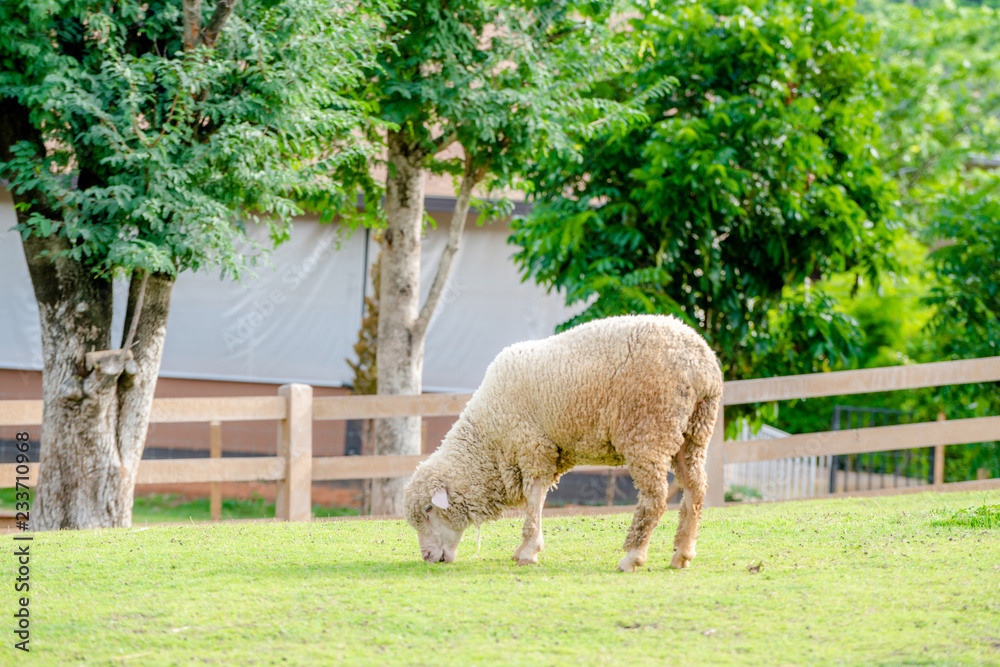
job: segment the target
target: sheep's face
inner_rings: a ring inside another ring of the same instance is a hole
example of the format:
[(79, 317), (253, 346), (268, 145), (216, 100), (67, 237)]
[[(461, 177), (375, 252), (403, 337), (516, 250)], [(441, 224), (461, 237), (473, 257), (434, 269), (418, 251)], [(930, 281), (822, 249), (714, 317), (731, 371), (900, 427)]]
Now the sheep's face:
[(448, 517), (446, 511), (450, 506), (447, 490), (439, 487), (430, 498), (410, 498), (407, 519), (417, 532), (421, 555), (427, 563), (443, 562), (447, 563), (454, 562), (457, 556), (457, 549), (465, 529), (456, 527)]

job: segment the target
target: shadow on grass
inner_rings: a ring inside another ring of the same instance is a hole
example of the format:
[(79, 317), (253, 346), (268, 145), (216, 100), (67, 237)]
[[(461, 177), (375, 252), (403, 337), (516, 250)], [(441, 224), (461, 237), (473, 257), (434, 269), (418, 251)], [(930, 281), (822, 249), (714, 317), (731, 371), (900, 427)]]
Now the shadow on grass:
[[(643, 574), (624, 574), (617, 570), (618, 556), (609, 554), (607, 559), (595, 559), (585, 563), (557, 561), (528, 566), (518, 566), (508, 557), (485, 558), (461, 560), (449, 564), (441, 563), (430, 564), (421, 560), (415, 552), (412, 559), (388, 561), (369, 558), (331, 561), (327, 563), (277, 564), (255, 564), (251, 566), (213, 568), (209, 576), (246, 576), (249, 571), (256, 577), (269, 579), (301, 582), (315, 579), (328, 586), (332, 581), (345, 581), (358, 584), (387, 580), (412, 583), (439, 580), (453, 584), (462, 582), (477, 583), (492, 577), (515, 580), (527, 580), (538, 578), (609, 575), (617, 577), (635, 577)], [(682, 571), (655, 567), (674, 574)]]

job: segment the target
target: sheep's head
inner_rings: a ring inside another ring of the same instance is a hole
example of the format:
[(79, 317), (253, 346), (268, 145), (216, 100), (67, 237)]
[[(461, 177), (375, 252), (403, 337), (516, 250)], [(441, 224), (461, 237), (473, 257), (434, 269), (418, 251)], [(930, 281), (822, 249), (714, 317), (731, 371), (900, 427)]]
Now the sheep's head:
[(406, 518), (417, 532), (421, 555), (426, 562), (432, 563), (441, 562), (449, 563), (456, 560), (458, 545), (468, 524), (460, 519), (461, 514), (450, 501), (447, 489), (443, 486), (431, 486), (411, 483), (406, 489), (404, 502), (406, 510)]

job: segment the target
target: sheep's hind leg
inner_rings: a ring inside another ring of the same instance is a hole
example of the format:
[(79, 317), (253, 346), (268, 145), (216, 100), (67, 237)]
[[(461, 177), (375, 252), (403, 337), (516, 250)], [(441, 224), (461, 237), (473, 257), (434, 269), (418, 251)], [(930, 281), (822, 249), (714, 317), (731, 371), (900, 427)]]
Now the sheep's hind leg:
[(674, 544), (674, 553), (669, 566), (676, 569), (686, 568), (696, 555), (696, 545), (707, 486), (707, 474), (705, 469), (706, 449), (688, 439), (680, 452), (674, 457), (675, 473), (684, 487), (684, 493), (679, 515), (679, 522)]
[(675, 473), (680, 479), (685, 490), (679, 514), (679, 521), (674, 543), (675, 549), (670, 566), (678, 569), (685, 568), (696, 555), (695, 549), (707, 487), (706, 457), (707, 451), (716, 423), (721, 404), (721, 397), (717, 395), (703, 399), (697, 404), (690, 418), (687, 432), (682, 446), (674, 458)]
[(666, 461), (644, 461), (640, 463), (634, 461), (629, 463), (630, 473), (639, 491), (639, 501), (624, 546), (628, 553), (618, 564), (619, 571), (632, 572), (646, 562), (648, 546), (653, 532), (666, 508), (668, 496), (667, 481), (668, 466)]
[(522, 534), (523, 539), (521, 545), (516, 549), (512, 558), (519, 565), (537, 564), (537, 555), (544, 547), (544, 542), (541, 527), (542, 510), (546, 494), (550, 484), (546, 483), (541, 478), (537, 478), (532, 481), (527, 494), (526, 516)]

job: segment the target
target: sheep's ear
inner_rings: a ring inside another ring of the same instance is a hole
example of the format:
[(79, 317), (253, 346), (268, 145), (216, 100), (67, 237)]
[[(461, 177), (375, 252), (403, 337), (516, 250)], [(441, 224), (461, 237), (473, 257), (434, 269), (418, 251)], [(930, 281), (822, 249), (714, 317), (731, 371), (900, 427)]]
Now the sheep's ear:
[(448, 509), (450, 505), (448, 498), (447, 490), (442, 486), (435, 491), (431, 499), (431, 503), (435, 506), (442, 509)]

